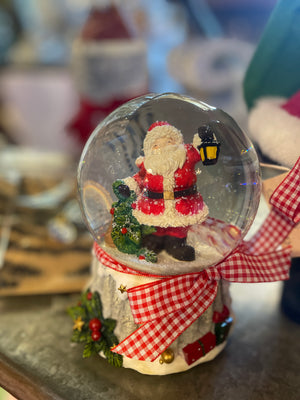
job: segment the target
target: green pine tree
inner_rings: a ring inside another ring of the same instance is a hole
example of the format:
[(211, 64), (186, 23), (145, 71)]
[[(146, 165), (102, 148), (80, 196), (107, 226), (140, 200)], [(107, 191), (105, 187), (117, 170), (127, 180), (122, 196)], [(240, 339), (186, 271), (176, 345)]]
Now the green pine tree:
[(113, 215), (112, 230), (111, 237), (118, 250), (124, 253), (138, 255), (140, 258), (145, 257), (146, 261), (153, 262), (157, 262), (157, 255), (152, 251), (142, 247), (142, 240), (144, 236), (155, 232), (155, 227), (140, 224), (136, 218), (132, 214), (132, 204), (136, 199), (136, 194), (131, 189), (129, 198), (121, 194), (118, 189), (120, 186), (125, 184), (122, 180), (118, 180), (113, 183), (113, 190), (118, 200), (112, 204), (111, 213)]

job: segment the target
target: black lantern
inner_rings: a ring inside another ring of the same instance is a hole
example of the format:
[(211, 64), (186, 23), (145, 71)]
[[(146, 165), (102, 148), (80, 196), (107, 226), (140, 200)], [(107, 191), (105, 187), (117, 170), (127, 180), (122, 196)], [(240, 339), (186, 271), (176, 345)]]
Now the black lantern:
[(220, 150), (220, 143), (217, 139), (210, 125), (204, 125), (198, 128), (198, 134), (202, 142), (200, 146), (198, 147), (200, 152), (201, 158), (204, 165), (213, 165), (217, 163), (218, 158)]

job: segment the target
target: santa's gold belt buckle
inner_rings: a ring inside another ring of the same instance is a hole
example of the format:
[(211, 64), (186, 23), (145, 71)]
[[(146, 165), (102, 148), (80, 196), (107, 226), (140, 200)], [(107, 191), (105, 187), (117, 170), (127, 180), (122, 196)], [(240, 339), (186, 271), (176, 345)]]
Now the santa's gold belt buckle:
[(174, 200), (174, 192), (172, 191), (165, 191), (164, 190), (163, 195), (164, 200)]

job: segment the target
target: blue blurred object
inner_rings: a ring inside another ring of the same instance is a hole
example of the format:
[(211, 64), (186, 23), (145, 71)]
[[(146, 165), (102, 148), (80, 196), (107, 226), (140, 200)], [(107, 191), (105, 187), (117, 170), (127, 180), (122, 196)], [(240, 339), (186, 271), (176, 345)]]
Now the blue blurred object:
[(191, 0), (187, 1), (184, 1), (184, 3), (190, 19), (195, 21), (198, 27), (200, 27), (204, 35), (209, 38), (214, 37), (220, 37), (224, 35), (223, 29), (221, 25), (209, 4), (204, 0)]
[(285, 315), (295, 322), (300, 323), (300, 257), (292, 259), (292, 263), (290, 273), (290, 279), (284, 282), (282, 297), (281, 302), (281, 308)]
[(16, 28), (12, 15), (10, 14), (8, 10), (1, 6), (0, 7), (0, 63), (3, 63), (5, 61), (7, 52), (12, 45), (17, 35)]
[(88, 1), (76, 2), (69, 0), (13, 0), (12, 2), (23, 32), (22, 36), (12, 52), (8, 56), (10, 62), (22, 64), (27, 63), (32, 64), (59, 65), (67, 63), (70, 57), (70, 53), (71, 39), (75, 34), (81, 25), (88, 12), (90, 4)]

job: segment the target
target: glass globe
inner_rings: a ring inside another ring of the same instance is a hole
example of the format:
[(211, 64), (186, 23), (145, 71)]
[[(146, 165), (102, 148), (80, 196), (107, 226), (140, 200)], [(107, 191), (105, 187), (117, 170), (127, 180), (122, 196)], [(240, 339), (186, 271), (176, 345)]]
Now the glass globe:
[[(189, 97), (172, 93), (164, 94), (149, 94), (135, 99), (118, 108), (99, 124), (88, 140), (81, 157), (78, 170), (79, 199), (86, 225), (96, 241), (107, 253), (120, 262), (138, 270), (161, 275), (179, 274), (201, 270), (219, 262), (231, 253), (242, 241), (253, 221), (259, 204), (261, 184), (258, 158), (251, 142), (230, 116), (221, 110)], [(196, 164), (197, 188), (209, 210), (208, 216), (204, 222), (190, 226), (186, 242), (195, 249), (195, 259), (191, 261), (180, 261), (163, 251), (158, 254), (157, 262), (148, 262), (145, 258), (119, 251), (114, 244), (111, 237), (112, 213), (112, 205), (117, 199), (113, 189), (113, 183), (133, 176), (139, 171), (135, 160), (143, 154), (143, 143), (149, 127), (157, 121), (166, 121), (181, 131), (185, 144), (193, 143), (193, 137), (203, 125), (212, 124), (215, 137), (220, 145), (220, 150), (217, 162), (213, 165), (206, 165), (201, 161)]]

